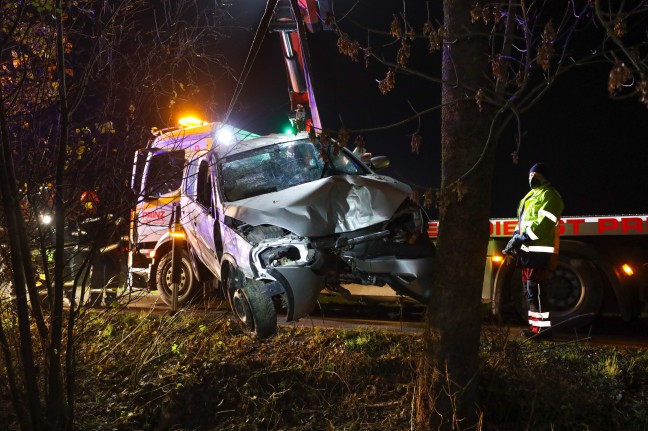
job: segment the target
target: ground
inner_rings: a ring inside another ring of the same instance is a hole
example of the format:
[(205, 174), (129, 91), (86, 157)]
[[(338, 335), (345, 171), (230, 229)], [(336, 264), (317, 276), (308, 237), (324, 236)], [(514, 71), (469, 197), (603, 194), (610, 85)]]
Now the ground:
[[(93, 312), (86, 314), (79, 331), (77, 394), (75, 427), (81, 430), (411, 430), (417, 354), (420, 349), (419, 336), (381, 332), (282, 327), (274, 338), (260, 342), (245, 334), (225, 315), (218, 317), (179, 313), (173, 317), (139, 313), (105, 314)], [(508, 341), (505, 332), (493, 329), (484, 332), (482, 339), (482, 366), (479, 378), (484, 430), (569, 430), (648, 429), (648, 352), (644, 350), (594, 347), (581, 343), (565, 343)], [(0, 413), (0, 429), (15, 427), (3, 382)]]

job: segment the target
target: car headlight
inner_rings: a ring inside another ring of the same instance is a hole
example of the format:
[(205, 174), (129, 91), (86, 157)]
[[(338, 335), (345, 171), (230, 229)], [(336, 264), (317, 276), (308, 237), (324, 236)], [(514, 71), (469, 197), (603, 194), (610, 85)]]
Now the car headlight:
[(391, 234), (390, 240), (403, 243), (412, 241), (412, 238), (416, 239), (422, 234), (426, 234), (426, 229), (427, 217), (420, 207), (409, 202), (405, 202), (394, 215), (387, 226)]
[(304, 266), (313, 262), (316, 254), (315, 250), (309, 248), (305, 242), (300, 242), (294, 240), (279, 240), (268, 243), (263, 242), (251, 250), (252, 263), (259, 278), (275, 279), (270, 275), (270, 271), (274, 268), (285, 266)]
[(259, 258), (262, 264), (266, 269), (269, 266), (277, 266), (298, 263), (302, 258), (301, 249), (294, 245), (285, 245), (281, 246), (267, 248), (259, 253)]

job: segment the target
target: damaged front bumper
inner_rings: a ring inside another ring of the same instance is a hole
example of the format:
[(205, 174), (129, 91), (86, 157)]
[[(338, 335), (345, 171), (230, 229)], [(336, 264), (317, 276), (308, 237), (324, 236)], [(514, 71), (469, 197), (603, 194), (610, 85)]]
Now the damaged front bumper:
[[(368, 242), (383, 241), (375, 238), (384, 236), (378, 234), (358, 237), (346, 241), (343, 250), (338, 248), (315, 250), (307, 245), (293, 240), (273, 241), (254, 248), (252, 252), (252, 261), (255, 267), (257, 277), (271, 281), (266, 283), (265, 292), (270, 297), (281, 296), (287, 310), (286, 321), (297, 320), (309, 314), (316, 305), (320, 293), (325, 287), (338, 285), (344, 281), (370, 285), (384, 286), (386, 284), (398, 294), (408, 296), (425, 304), (430, 296), (433, 262), (433, 251), (431, 247), (423, 246), (412, 247), (401, 244), (382, 244), (379, 248), (400, 249), (401, 253), (394, 255), (363, 253), (371, 249), (349, 246), (361, 238)], [(404, 249), (408, 251), (409, 256), (403, 256)]]
[(430, 296), (433, 270), (433, 256), (409, 259), (398, 258), (391, 256), (383, 256), (369, 259), (356, 258), (356, 257), (351, 258), (351, 262), (356, 270), (371, 274), (379, 281), (387, 284), (398, 293), (409, 296), (423, 303), (427, 302)]
[(269, 272), (276, 280), (266, 285), (266, 292), (272, 296), (277, 294), (284, 293), (287, 306), (286, 322), (293, 321), (305, 316), (311, 312), (316, 305), (319, 294), (325, 285), (325, 276), (316, 274), (310, 267), (287, 266), (273, 269)]
[(310, 237), (296, 234), (277, 226), (250, 226), (240, 234), (252, 244), (249, 261), (254, 278), (265, 281), (265, 291), (268, 296), (281, 299), (283, 307), (287, 309), (286, 321), (296, 320), (309, 314), (316, 305), (319, 295), (325, 288), (334, 291), (343, 284), (353, 283), (368, 286), (388, 286), (396, 293), (426, 303), (430, 296), (433, 269), (434, 245), (421, 230), (425, 220), (419, 208), (404, 204), (389, 223), (376, 225), (363, 229), (319, 237)]

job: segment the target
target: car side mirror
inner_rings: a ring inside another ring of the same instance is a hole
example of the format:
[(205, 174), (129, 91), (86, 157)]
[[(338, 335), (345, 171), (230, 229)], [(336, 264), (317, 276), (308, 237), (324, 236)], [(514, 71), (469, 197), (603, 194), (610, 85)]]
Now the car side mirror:
[(372, 169), (378, 171), (389, 167), (390, 163), (389, 157), (385, 156), (375, 156), (377, 157), (372, 157), (370, 160), (370, 165)]

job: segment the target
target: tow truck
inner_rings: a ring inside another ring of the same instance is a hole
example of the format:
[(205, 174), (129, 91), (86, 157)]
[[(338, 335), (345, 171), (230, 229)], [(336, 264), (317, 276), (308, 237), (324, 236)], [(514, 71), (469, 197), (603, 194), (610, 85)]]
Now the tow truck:
[[(127, 264), (129, 289), (140, 289), (157, 290), (164, 302), (170, 305), (172, 301), (171, 272), (171, 256), (173, 237), (169, 228), (175, 208), (180, 204), (181, 186), (183, 180), (185, 168), (192, 160), (203, 155), (217, 142), (236, 142), (259, 137), (256, 134), (218, 122), (207, 123), (194, 117), (180, 119), (180, 126), (154, 132), (155, 138), (148, 143), (146, 147), (137, 151), (134, 158), (131, 187), (138, 198), (136, 205), (132, 210), (130, 219), (128, 260)], [(180, 252), (180, 279), (178, 297), (180, 305), (185, 303), (202, 287), (195, 276), (187, 250), (183, 248)]]
[[(559, 223), (560, 243), (558, 267), (551, 275), (541, 298), (551, 312), (553, 326), (565, 329), (587, 325), (595, 316), (602, 314), (620, 315), (624, 320), (630, 320), (639, 316), (644, 312), (648, 298), (648, 215), (564, 216)], [(512, 235), (518, 223), (517, 219), (491, 219), (489, 246), (486, 261), (481, 301), (491, 305), (493, 315), (503, 319), (507, 316), (524, 318), (526, 314), (526, 302), (523, 298), (519, 268), (501, 252)], [(438, 235), (439, 223), (432, 220), (429, 224), (428, 235), (434, 239)]]

